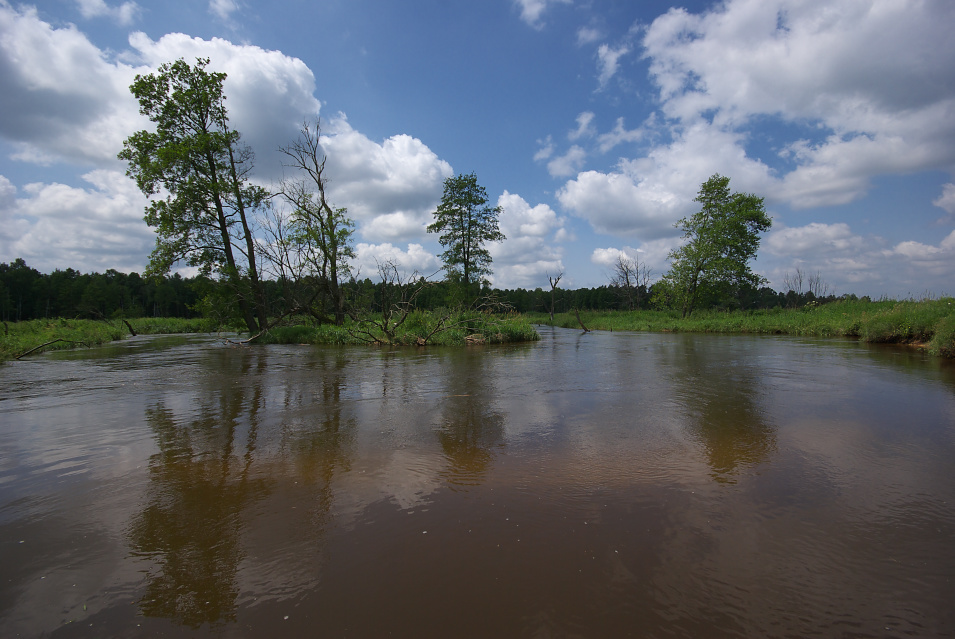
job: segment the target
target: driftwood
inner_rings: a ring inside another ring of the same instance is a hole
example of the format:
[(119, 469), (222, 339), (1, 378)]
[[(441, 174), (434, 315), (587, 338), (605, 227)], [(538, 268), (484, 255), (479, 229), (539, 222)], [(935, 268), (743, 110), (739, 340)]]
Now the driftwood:
[(15, 357), (14, 359), (19, 360), (24, 357), (32, 353), (52, 344), (59, 342), (64, 342), (72, 344), (78, 344), (83, 345), (89, 347), (87, 343), (58, 338), (35, 347)]
[(590, 329), (587, 328), (582, 321), (580, 317), (579, 310), (575, 308), (574, 310), (575, 314), (577, 320), (584, 332), (590, 332)]

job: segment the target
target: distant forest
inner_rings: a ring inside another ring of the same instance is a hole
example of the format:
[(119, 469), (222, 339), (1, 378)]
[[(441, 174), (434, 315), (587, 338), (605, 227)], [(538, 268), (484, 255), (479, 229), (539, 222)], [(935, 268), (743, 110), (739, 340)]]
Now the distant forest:
[[(0, 263), (0, 320), (7, 322), (57, 317), (103, 319), (147, 317), (196, 317), (204, 314), (202, 301), (225, 293), (225, 285), (207, 277), (184, 278), (178, 274), (160, 278), (145, 278), (134, 272), (127, 274), (110, 269), (103, 273), (81, 273), (71, 268), (44, 275), (18, 258), (12, 263)], [(654, 286), (620, 286), (609, 283), (595, 288), (565, 289), (560, 288), (510, 289), (487, 289), (483, 292), (515, 312), (551, 312), (566, 312), (572, 310), (632, 310), (649, 308)], [(757, 309), (800, 306), (813, 301), (822, 302), (831, 301), (835, 296), (817, 297), (811, 292), (778, 292), (768, 287), (739, 291), (733, 302), (733, 309)], [(348, 299), (358, 300), (372, 311), (380, 310), (383, 284), (367, 278), (343, 283)], [(423, 288), (415, 298), (415, 306), (427, 310), (448, 306), (449, 286), (446, 282), (435, 282)], [(282, 281), (265, 281), (267, 301), (275, 317), (283, 314), (288, 306)], [(404, 286), (419, 286), (422, 280)]]

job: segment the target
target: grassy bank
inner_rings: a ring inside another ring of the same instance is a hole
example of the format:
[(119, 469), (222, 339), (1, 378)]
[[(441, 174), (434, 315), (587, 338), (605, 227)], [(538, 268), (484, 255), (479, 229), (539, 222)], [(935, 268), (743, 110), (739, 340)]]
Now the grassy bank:
[[(357, 344), (382, 343), (400, 345), (434, 344), (439, 345), (459, 345), (479, 343), (499, 343), (533, 341), (540, 338), (531, 324), (523, 315), (494, 316), (478, 313), (439, 314), (416, 311), (390, 336), (371, 324), (360, 324), (350, 321), (343, 327), (305, 324), (275, 327), (256, 339), (257, 343), (308, 344)], [(12, 359), (36, 349), (40, 351), (95, 346), (130, 336), (130, 328), (121, 320), (109, 321), (50, 319), (3, 324), (0, 333), (0, 361)], [(139, 335), (210, 332), (216, 329), (202, 319), (156, 318), (128, 319), (133, 330)], [(442, 330), (435, 332), (438, 322), (445, 317)]]
[[(890, 301), (842, 300), (823, 305), (811, 305), (797, 309), (777, 309), (726, 312), (714, 311), (696, 311), (688, 318), (682, 319), (677, 311), (593, 312), (580, 312), (580, 319), (590, 330), (609, 330), (773, 334), (832, 337), (836, 336), (857, 338), (870, 343), (903, 343), (924, 346), (932, 355), (955, 358), (955, 298), (942, 298), (935, 300), (907, 301)], [(570, 312), (555, 315), (554, 326), (579, 328), (577, 317)], [(533, 323), (551, 324), (547, 314), (530, 314), (529, 318)]]
[[(122, 320), (107, 321), (67, 319), (45, 319), (10, 323), (4, 323), (0, 329), (0, 361), (12, 359), (38, 347), (38, 350), (52, 350), (94, 346), (125, 338), (131, 332)], [(206, 328), (200, 319), (189, 320), (177, 318), (142, 318), (128, 320), (136, 334), (161, 334), (201, 332)]]
[(257, 340), (266, 343), (299, 344), (356, 344), (427, 345), (460, 345), (480, 343), (507, 343), (534, 341), (540, 338), (527, 316), (515, 314), (501, 316), (474, 312), (463, 312), (451, 314), (439, 312), (415, 311), (408, 316), (398, 329), (387, 335), (381, 327), (370, 322), (359, 323), (349, 320), (341, 327), (325, 324), (316, 326), (300, 325), (274, 328)]

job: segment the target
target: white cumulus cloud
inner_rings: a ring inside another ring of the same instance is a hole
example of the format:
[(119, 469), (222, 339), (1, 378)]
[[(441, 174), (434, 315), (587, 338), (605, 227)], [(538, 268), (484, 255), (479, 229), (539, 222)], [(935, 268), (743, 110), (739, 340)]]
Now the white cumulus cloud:
[(520, 16), (523, 21), (533, 28), (540, 30), (544, 25), (542, 17), (546, 10), (556, 4), (571, 4), (573, 0), (514, 0), (516, 5), (520, 11)]
[(453, 174), (450, 164), (442, 160), (419, 139), (403, 134), (396, 135), (378, 143), (352, 128), (345, 117), (340, 114), (330, 122), (322, 144), (328, 156), (326, 168), (329, 179), (329, 193), (336, 206), (347, 206), (349, 215), (361, 223), (362, 237), (372, 241), (426, 238), (425, 228), (430, 222), (442, 195), (444, 180)]
[(77, 0), (77, 4), (81, 14), (84, 18), (107, 17), (115, 21), (119, 24), (125, 26), (131, 25), (142, 10), (135, 2), (127, 1), (118, 6), (110, 6), (103, 0)]
[(492, 268), (494, 272), (490, 279), (494, 285), (501, 288), (536, 287), (546, 280), (547, 272), (553, 275), (563, 269), (562, 258), (564, 250), (562, 243), (565, 221), (550, 207), (543, 203), (532, 206), (519, 195), (505, 191), (498, 199), (497, 204), (502, 210), (499, 219), (499, 228), (507, 239), (503, 242), (495, 242), (487, 247), (493, 258)]
[(369, 278), (375, 281), (379, 280), (379, 267), (390, 263), (396, 266), (400, 277), (404, 280), (412, 276), (431, 278), (443, 267), (438, 257), (426, 250), (421, 244), (410, 243), (405, 250), (388, 242), (379, 244), (358, 243), (355, 248), (356, 257), (353, 263), (352, 272), (360, 279)]

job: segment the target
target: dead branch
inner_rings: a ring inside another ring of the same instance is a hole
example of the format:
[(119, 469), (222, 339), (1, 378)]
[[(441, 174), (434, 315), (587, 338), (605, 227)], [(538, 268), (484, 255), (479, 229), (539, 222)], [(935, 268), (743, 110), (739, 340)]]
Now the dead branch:
[(577, 320), (584, 332), (590, 332), (590, 329), (587, 328), (582, 321), (580, 317), (579, 310), (575, 307), (574, 312)]
[(24, 357), (47, 346), (51, 345), (58, 342), (63, 342), (73, 344), (79, 344), (88, 347), (90, 347), (89, 343), (69, 340), (58, 338), (35, 347), (15, 357), (14, 359), (19, 360)]

